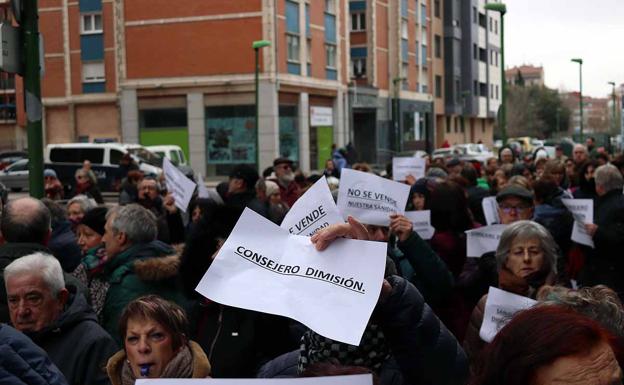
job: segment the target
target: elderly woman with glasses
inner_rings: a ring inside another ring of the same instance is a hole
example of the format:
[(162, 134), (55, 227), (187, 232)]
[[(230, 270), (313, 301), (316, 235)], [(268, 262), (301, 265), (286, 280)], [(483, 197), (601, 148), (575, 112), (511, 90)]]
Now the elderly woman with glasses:
[(136, 299), (128, 304), (121, 316), (119, 326), (124, 348), (109, 359), (106, 370), (113, 385), (133, 385), (136, 379), (147, 378), (205, 378), (209, 376), (211, 367), (206, 355), (198, 344), (188, 339), (188, 320), (183, 310), (175, 304), (155, 295), (149, 295)]
[[(527, 220), (520, 220), (511, 224), (503, 231), (496, 253), (496, 260), (498, 272), (498, 288), (522, 296), (535, 298), (539, 289), (545, 285), (555, 283), (557, 260), (559, 256), (559, 250), (549, 231), (541, 225), (535, 222)], [(480, 354), (486, 343), (479, 338), (479, 331), (482, 325), (487, 295), (484, 295), (473, 311), (464, 341), (464, 349), (470, 360), (473, 370), (478, 362)]]
[(76, 185), (75, 189), (76, 191), (76, 195), (83, 194), (90, 198), (95, 200), (99, 204), (103, 204), (104, 201), (99, 188), (96, 182), (94, 182), (91, 176), (87, 170), (82, 168), (76, 170), (75, 175)]

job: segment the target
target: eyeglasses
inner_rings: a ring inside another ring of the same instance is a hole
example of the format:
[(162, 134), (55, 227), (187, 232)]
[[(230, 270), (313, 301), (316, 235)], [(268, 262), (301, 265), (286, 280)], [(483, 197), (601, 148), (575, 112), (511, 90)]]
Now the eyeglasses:
[(532, 207), (528, 206), (508, 206), (504, 205), (506, 206), (499, 206), (502, 211), (506, 214), (510, 214), (513, 210), (517, 213), (521, 214), (530, 209)]
[(292, 166), (289, 164), (282, 164), (275, 167), (277, 168), (284, 169), (284, 170), (288, 169), (292, 169)]

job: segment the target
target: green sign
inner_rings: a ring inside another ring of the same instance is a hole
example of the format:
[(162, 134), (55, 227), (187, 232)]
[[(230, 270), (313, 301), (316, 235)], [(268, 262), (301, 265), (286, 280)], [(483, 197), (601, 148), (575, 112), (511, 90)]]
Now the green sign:
[(325, 162), (332, 157), (331, 149), (333, 142), (333, 127), (329, 126), (320, 126), (316, 127), (317, 133), (316, 132), (317, 148), (317, 169), (322, 171), (325, 167)]

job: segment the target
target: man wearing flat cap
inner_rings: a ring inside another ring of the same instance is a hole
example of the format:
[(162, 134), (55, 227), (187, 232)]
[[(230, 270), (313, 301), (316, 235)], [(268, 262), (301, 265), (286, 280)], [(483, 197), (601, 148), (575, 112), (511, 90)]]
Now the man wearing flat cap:
[(290, 208), (297, 199), (301, 196), (302, 192), (300, 188), (294, 180), (295, 177), (293, 167), (293, 161), (287, 158), (276, 158), (273, 163), (275, 175), (275, 179), (271, 179), (278, 184), (282, 201), (287, 203)]
[(227, 183), (227, 191), (225, 191), (225, 182), (217, 189), (226, 204), (243, 208), (249, 205), (249, 204), (255, 197), (255, 185), (259, 178), (258, 172), (253, 168), (247, 165), (237, 165), (230, 173), (228, 182)]
[(533, 216), (534, 206), (533, 193), (524, 187), (516, 185), (510, 185), (499, 192), (496, 197), (498, 204), (498, 210), (500, 219), (502, 224), (509, 224), (521, 220), (530, 220)]

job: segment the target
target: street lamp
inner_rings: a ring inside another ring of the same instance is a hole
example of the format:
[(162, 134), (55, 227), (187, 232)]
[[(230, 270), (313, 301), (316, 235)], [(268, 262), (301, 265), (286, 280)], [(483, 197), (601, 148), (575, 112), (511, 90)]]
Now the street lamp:
[(579, 64), (579, 77), (580, 81), (579, 96), (580, 121), (580, 140), (582, 143), (583, 139), (583, 105), (582, 84), (582, 69), (583, 59), (579, 58), (574, 58), (570, 60)]
[(396, 151), (397, 153), (400, 152), (400, 125), (399, 102), (399, 92), (398, 83), (408, 79), (405, 77), (396, 77), (392, 79), (394, 90), (394, 111), (393, 115), (394, 125), (394, 129), (396, 137), (395, 139)]
[(259, 169), (260, 165), (260, 161), (259, 130), (259, 73), (260, 69), (259, 62), (259, 51), (261, 48), (270, 46), (272, 42), (266, 40), (253, 41), (252, 47), (255, 52), (255, 114), (255, 124), (256, 146), (256, 164)]
[(501, 26), (500, 31), (501, 74), (501, 85), (502, 91), (501, 95), (500, 118), (499, 122), (503, 144), (505, 144), (507, 139), (506, 124), (506, 86), (504, 52), (504, 16), (506, 12), (506, 5), (503, 3), (486, 3), (484, 7), (487, 10), (498, 12), (500, 13)]
[(615, 134), (617, 129), (616, 112), (616, 105), (615, 82), (609, 80), (608, 84), (612, 86), (612, 123), (613, 121), (612, 133)]

